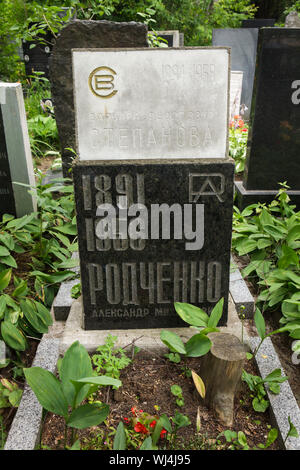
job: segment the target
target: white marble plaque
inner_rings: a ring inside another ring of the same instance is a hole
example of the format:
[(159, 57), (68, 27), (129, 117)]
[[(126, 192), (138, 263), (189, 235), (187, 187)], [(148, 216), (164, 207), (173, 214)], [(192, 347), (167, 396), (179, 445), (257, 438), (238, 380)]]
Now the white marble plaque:
[(164, 49), (131, 49), (73, 50), (73, 67), (77, 144), (77, 150), (80, 160), (156, 159), (203, 158), (227, 158), (227, 142), (229, 103), (229, 50), (225, 48), (200, 48)]
[(242, 94), (243, 76), (243, 72), (241, 71), (232, 71), (231, 73), (230, 92), (230, 116), (231, 120), (235, 115), (240, 115), (241, 96)]

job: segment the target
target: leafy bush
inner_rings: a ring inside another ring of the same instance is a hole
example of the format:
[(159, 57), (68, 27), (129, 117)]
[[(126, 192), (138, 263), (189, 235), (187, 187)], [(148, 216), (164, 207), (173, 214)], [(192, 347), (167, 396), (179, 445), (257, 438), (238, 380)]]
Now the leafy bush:
[(282, 304), (283, 316), (281, 323), (285, 325), (286, 329), (292, 332), (295, 338), (300, 339), (300, 325), (299, 301), (300, 279), (300, 269), (299, 265), (300, 255), (300, 212), (295, 212), (295, 206), (291, 205), (286, 191), (287, 185), (283, 184), (275, 200), (268, 205), (259, 203), (248, 206), (242, 211), (235, 207), (234, 212), (232, 246), (239, 256), (247, 256), (248, 264), (242, 271), (243, 276), (255, 281), (259, 287), (258, 301), (262, 310), (277, 308)]

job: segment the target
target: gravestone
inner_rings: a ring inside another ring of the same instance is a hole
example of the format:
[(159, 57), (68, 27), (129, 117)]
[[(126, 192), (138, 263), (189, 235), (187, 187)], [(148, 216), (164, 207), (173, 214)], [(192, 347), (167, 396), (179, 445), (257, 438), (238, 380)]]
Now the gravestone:
[(259, 30), (259, 39), (254, 95), (249, 133), (247, 158), (243, 182), (237, 182), (236, 187), (240, 207), (256, 202), (270, 202), (278, 191), (279, 187), (278, 183), (286, 181), (291, 188), (289, 192), (291, 199), (300, 207), (300, 98), (300, 29), (276, 28), (268, 28)]
[(258, 28), (227, 28), (225, 29), (214, 29), (213, 31), (212, 42), (213, 46), (226, 46), (231, 48), (231, 71), (243, 71), (243, 84), (241, 102), (243, 104), (248, 108), (243, 115), (244, 120), (249, 120), (251, 105), (255, 68)]
[[(21, 59), (24, 60), (25, 66), (25, 71), (27, 76), (31, 75), (35, 72), (43, 72), (43, 76), (49, 79), (49, 61), (53, 46), (55, 43), (55, 36), (51, 30), (49, 29), (44, 31), (44, 34), (39, 33), (34, 41), (30, 41), (22, 40), (22, 46)], [(70, 9), (61, 7), (61, 11), (57, 13), (57, 17), (61, 18), (65, 17)], [(72, 17), (73, 19), (76, 15), (72, 7)], [(32, 26), (33, 24), (28, 25)], [(40, 40), (41, 42), (37, 42)]]
[[(226, 325), (228, 300), (234, 165), (228, 158), (229, 64), (229, 50), (225, 48), (196, 48), (174, 49), (155, 49), (73, 50), (73, 63), (78, 161), (74, 163), (73, 170), (78, 226), (79, 249), (85, 329), (116, 329), (173, 327), (186, 325), (175, 312), (173, 304), (177, 301), (198, 305), (209, 313), (222, 296), (225, 300), (221, 323)], [(106, 225), (106, 208), (112, 217)]]
[(180, 34), (178, 30), (172, 30), (168, 31), (157, 31), (157, 35), (163, 39), (164, 39), (167, 41), (168, 47), (178, 47), (182, 45), (179, 43), (183, 41), (183, 38), (180, 38)]
[(243, 72), (239, 71), (232, 71), (231, 73), (230, 90), (230, 119), (233, 119), (235, 115), (240, 115), (241, 96), (242, 92), (243, 74)]
[(285, 27), (288, 28), (300, 28), (300, 19), (299, 15), (297, 11), (291, 11), (287, 16), (285, 22)]
[(275, 21), (275, 19), (270, 19), (257, 18), (253, 19), (247, 19), (242, 21), (242, 28), (253, 28), (270, 27), (274, 27)]
[(18, 183), (35, 186), (33, 167), (27, 125), (23, 96), (21, 84), (15, 83), (8, 83), (0, 82), (0, 216), (6, 213), (20, 217), (36, 210), (36, 205), (32, 195), (27, 192), (31, 189), (17, 184)]
[(72, 48), (97, 48), (101, 47), (105, 48), (128, 47), (147, 47), (147, 27), (140, 23), (121, 23), (106, 21), (94, 21), (76, 20), (70, 22), (61, 31), (53, 48), (50, 61), (50, 76), (52, 93), (52, 97), (54, 101), (56, 121), (57, 121), (61, 149), (63, 172), (64, 176), (69, 176), (69, 171), (74, 155), (69, 149), (75, 149), (75, 122), (73, 92), (72, 63), (71, 52)]

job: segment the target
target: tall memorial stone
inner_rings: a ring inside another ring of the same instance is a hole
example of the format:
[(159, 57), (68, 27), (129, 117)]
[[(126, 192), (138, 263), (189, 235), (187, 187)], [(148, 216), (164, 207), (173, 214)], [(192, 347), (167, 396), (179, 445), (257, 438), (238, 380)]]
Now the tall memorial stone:
[(27, 192), (31, 189), (18, 184), (19, 183), (29, 185), (33, 187), (35, 183), (26, 117), (22, 89), (20, 83), (8, 83), (0, 82), (0, 216), (6, 213), (20, 217), (37, 209), (32, 195)]
[(289, 193), (292, 200), (300, 209), (300, 59), (300, 29), (276, 28), (264, 28), (259, 31), (258, 51), (254, 94), (249, 133), (247, 157), (243, 182), (237, 182), (236, 187), (240, 207), (256, 202), (270, 202), (278, 191), (280, 182), (286, 181), (291, 189)]
[(229, 53), (228, 48), (196, 48), (174, 49), (149, 49), (73, 50), (73, 63), (78, 161), (73, 166), (78, 228), (79, 249), (84, 313), (83, 324), (85, 329), (112, 329), (174, 327), (185, 325), (174, 310), (174, 301), (191, 303), (204, 309), (209, 313), (220, 298), (224, 297), (224, 311), (221, 323), (226, 324), (228, 303), (234, 164), (228, 159)]
[(72, 62), (71, 51), (74, 48), (100, 48), (139, 47), (147, 47), (147, 28), (144, 24), (131, 22), (130, 23), (114, 22), (106, 21), (77, 20), (69, 22), (61, 31), (53, 48), (50, 61), (50, 73), (52, 96), (54, 101), (55, 113), (60, 141), (62, 158), (62, 163), (64, 176), (69, 176), (69, 171), (74, 155), (69, 149), (75, 149), (75, 120), (73, 94)]
[(243, 118), (249, 120), (252, 98), (253, 84), (254, 80), (256, 57), (258, 30), (257, 28), (228, 28), (224, 29), (213, 29), (212, 44), (214, 46), (225, 46), (231, 48), (231, 71), (243, 71), (243, 83), (241, 101), (248, 109), (244, 113)]

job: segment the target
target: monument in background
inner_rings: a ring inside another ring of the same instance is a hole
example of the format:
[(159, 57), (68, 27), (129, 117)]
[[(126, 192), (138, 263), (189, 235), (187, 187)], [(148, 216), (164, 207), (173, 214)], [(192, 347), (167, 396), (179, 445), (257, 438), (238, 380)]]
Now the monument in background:
[(259, 32), (258, 50), (254, 93), (249, 132), (247, 157), (243, 182), (236, 182), (236, 188), (239, 206), (243, 207), (254, 202), (270, 202), (278, 191), (280, 182), (287, 182), (291, 189), (288, 193), (293, 201), (300, 210), (300, 59), (300, 28), (262, 28)]
[(241, 101), (247, 108), (242, 116), (244, 120), (249, 120), (252, 98), (252, 94), (255, 70), (256, 56), (258, 29), (256, 28), (228, 28), (224, 29), (213, 29), (212, 44), (214, 46), (225, 46), (231, 48), (231, 71), (243, 71), (243, 83)]
[(22, 88), (19, 83), (8, 83), (0, 82), (0, 216), (6, 213), (19, 217), (32, 212), (36, 210), (36, 203), (32, 195), (27, 192), (31, 189), (18, 184), (19, 183), (35, 187), (35, 182), (26, 117)]

